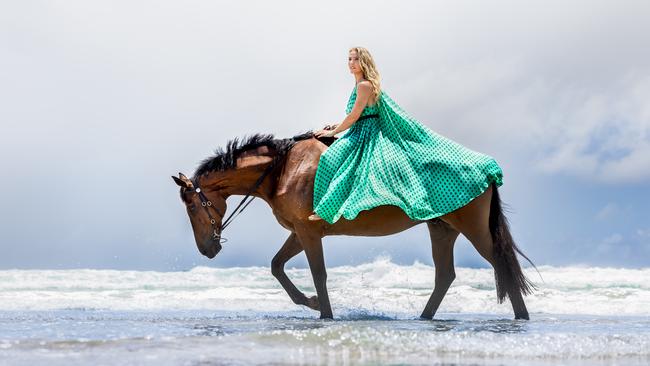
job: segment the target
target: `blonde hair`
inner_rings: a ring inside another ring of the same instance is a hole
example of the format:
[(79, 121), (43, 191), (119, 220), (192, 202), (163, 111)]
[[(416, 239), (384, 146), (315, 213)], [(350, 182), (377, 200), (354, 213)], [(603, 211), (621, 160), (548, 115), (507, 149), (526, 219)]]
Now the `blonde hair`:
[(370, 53), (366, 48), (362, 47), (352, 47), (348, 52), (356, 51), (364, 78), (368, 80), (372, 85), (373, 96), (374, 96), (373, 100), (377, 103), (379, 95), (381, 91), (380, 86), (380, 75), (377, 69), (373, 59)]

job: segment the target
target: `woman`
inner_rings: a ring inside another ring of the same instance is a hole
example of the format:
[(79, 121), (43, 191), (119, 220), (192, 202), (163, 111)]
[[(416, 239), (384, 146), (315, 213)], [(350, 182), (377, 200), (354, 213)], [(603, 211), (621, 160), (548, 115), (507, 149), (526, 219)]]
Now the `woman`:
[(355, 86), (349, 99), (346, 111), (348, 115), (340, 124), (329, 126), (313, 134), (317, 137), (332, 136), (349, 128), (345, 134), (334, 141), (320, 157), (314, 182), (313, 213), (308, 220), (324, 220), (331, 224), (341, 217), (352, 220), (362, 211), (382, 205), (394, 205), (402, 208), (409, 217), (415, 220), (426, 220), (440, 216), (460, 208), (485, 191), (493, 181), (498, 186), (502, 186), (502, 170), (492, 157), (471, 150), (438, 134), (408, 115), (380, 87), (379, 73), (368, 50), (362, 47), (355, 47), (349, 50), (348, 66), (355, 79)]

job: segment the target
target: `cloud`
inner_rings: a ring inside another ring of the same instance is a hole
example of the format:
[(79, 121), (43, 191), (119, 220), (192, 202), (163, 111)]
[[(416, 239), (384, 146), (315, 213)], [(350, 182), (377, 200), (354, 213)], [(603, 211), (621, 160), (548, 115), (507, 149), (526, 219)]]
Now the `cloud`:
[(570, 101), (564, 106), (559, 106), (555, 112), (554, 117), (547, 120), (548, 132), (545, 136), (545, 144), (541, 148), (544, 153), (537, 161), (537, 168), (546, 173), (564, 173), (606, 183), (631, 183), (649, 181), (650, 177), (650, 127), (650, 109), (647, 103), (650, 98), (650, 77), (642, 77), (635, 72), (629, 72), (613, 83), (607, 86), (607, 90), (586, 90), (578, 88), (563, 90), (556, 90), (558, 100)]
[(489, 58), (470, 63), (450, 65), (434, 72), (430, 71), (422, 79), (404, 86), (400, 90), (410, 89), (411, 93), (404, 96), (405, 100), (414, 100), (413, 112), (433, 129), (480, 151), (489, 151), (500, 156), (519, 156), (540, 173), (551, 175), (561, 174), (580, 177), (585, 180), (608, 184), (624, 184), (650, 181), (650, 107), (650, 68), (646, 74), (635, 70), (618, 70), (607, 76), (593, 76), (600, 80), (595, 88), (590, 82), (578, 79), (573, 75), (562, 75), (551, 64), (543, 73), (534, 75), (535, 63), (526, 59), (505, 57), (496, 59)]
[(617, 215), (620, 211), (620, 210), (619, 206), (615, 203), (610, 202), (603, 207), (597, 212), (596, 217), (597, 220), (602, 221), (606, 220), (612, 217)]
[(650, 229), (637, 229), (637, 235), (641, 238), (650, 239)]
[(620, 265), (629, 266), (647, 266), (646, 258), (650, 255), (650, 230), (639, 229), (636, 233), (623, 234), (616, 232), (606, 236), (597, 241), (592, 242), (588, 248), (584, 247), (585, 252), (582, 256), (583, 260), (588, 258), (588, 261), (594, 264)]

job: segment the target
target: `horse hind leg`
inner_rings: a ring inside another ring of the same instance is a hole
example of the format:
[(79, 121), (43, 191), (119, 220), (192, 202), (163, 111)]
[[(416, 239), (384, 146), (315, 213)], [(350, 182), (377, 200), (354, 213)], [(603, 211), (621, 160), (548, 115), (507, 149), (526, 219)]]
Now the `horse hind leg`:
[(503, 258), (503, 254), (497, 253), (498, 251), (494, 249), (494, 245), (491, 237), (489, 231), (486, 233), (471, 235), (465, 235), (468, 239), (477, 250), (483, 258), (487, 260), (492, 266), (495, 272), (495, 280), (497, 288), (497, 295), (499, 303), (503, 302), (506, 294), (510, 299), (516, 319), (530, 319), (522, 296), (522, 292), (515, 286), (513, 276), (512, 270), (509, 266), (508, 260)]
[(501, 204), (496, 187), (492, 186), (491, 200), (485, 200), (490, 195), (477, 199), (477, 205), (467, 205), (468, 209), (464, 213), (464, 218), (461, 231), (478, 251), (494, 268), (498, 303), (504, 302), (506, 294), (510, 299), (516, 319), (529, 319), (529, 315), (523, 299), (523, 295), (530, 293), (533, 286), (524, 275), (515, 252), (521, 253), (513, 241), (505, 218), (501, 210)]
[(436, 312), (441, 302), (455, 278), (455, 274), (453, 252), (454, 244), (459, 234), (459, 232), (443, 221), (434, 219), (427, 221), (431, 242), (433, 260), (435, 267), (435, 287), (420, 317), (424, 319), (432, 319)]

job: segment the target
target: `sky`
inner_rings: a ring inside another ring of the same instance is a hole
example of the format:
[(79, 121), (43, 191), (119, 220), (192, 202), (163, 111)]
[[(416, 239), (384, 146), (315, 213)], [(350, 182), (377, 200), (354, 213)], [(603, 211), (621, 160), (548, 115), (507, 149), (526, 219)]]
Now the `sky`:
[[(504, 170), (504, 184), (500, 190), (515, 241), (537, 265), (650, 267), (650, 21), (650, 4), (646, 1), (411, 1), (407, 2), (365, 1), (240, 1), (26, 1), (0, 3), (0, 269), (104, 268), (172, 271), (201, 266), (267, 266), (288, 235), (262, 200), (256, 198), (223, 234), (229, 240), (213, 261), (201, 256), (196, 248), (188, 218), (171, 176), (180, 172), (190, 175), (201, 161), (232, 138), (270, 132), (280, 139), (342, 121), (355, 78), (347, 69), (348, 48), (359, 45), (370, 49), (381, 75), (382, 88), (413, 117), (435, 131), (474, 150), (493, 156)], [(326, 265), (353, 265), (388, 256), (396, 263), (432, 263), (427, 229), (424, 224), (398, 234), (382, 237), (324, 237)], [(486, 263), (462, 236), (455, 247), (456, 266), (486, 267)], [(305, 267), (306, 261), (302, 254), (289, 262), (288, 267)], [(243, 197), (234, 195), (227, 202), (232, 209)]]

